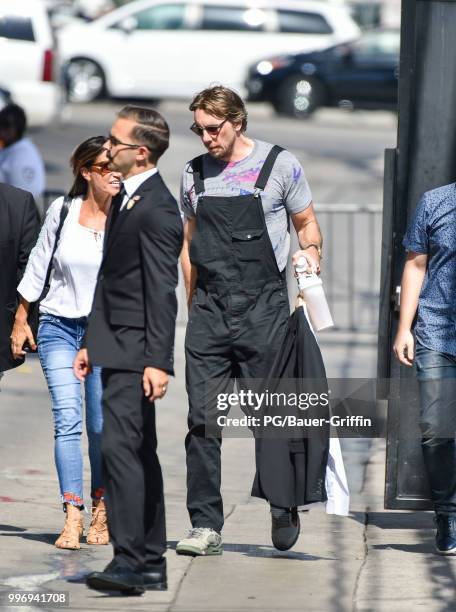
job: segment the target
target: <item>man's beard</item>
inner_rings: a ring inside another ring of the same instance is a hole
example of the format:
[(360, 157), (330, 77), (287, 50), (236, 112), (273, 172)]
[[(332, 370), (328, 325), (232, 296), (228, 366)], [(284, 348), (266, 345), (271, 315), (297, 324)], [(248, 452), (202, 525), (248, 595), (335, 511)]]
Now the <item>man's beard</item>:
[(230, 158), (234, 147), (234, 142), (229, 146), (224, 147), (220, 145), (216, 145), (218, 146), (212, 150), (207, 149), (209, 153), (214, 159), (221, 160), (224, 158)]
[(209, 154), (216, 159), (218, 159), (222, 156), (223, 156), (225, 152), (223, 148), (221, 147), (218, 147), (208, 150)]

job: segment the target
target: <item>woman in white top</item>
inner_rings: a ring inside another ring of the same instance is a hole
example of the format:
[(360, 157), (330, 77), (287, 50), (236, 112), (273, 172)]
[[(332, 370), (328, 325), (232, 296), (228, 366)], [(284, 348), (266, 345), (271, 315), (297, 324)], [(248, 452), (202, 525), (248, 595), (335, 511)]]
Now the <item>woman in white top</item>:
[[(52, 262), (52, 275), (49, 290), (39, 307), (40, 319), (37, 341), (38, 353), (51, 396), (55, 436), (55, 457), (61, 496), (66, 517), (64, 528), (55, 545), (59, 548), (80, 549), (79, 540), (83, 533), (82, 510), (84, 506), (83, 497), (83, 463), (81, 447), (82, 421), (82, 400), (80, 383), (73, 374), (72, 363), (80, 347), (91, 308), (98, 271), (101, 263), (105, 223), (112, 197), (119, 193), (121, 174), (111, 171), (104, 147), (105, 138), (98, 136), (87, 140), (77, 147), (70, 160), (75, 180), (68, 194), (69, 207)], [(12, 351), (15, 358), (24, 355), (23, 347), (26, 340), (34, 348), (35, 342), (27, 320), (29, 304), (38, 300), (42, 294), (60, 220), (60, 214), (65, 199), (61, 197), (54, 201), (49, 208), (37, 242), (31, 254), (18, 291), (21, 297), (12, 334)], [(85, 384), (86, 423), (91, 471), (92, 522), (87, 535), (87, 544), (107, 544), (109, 540), (103, 494), (101, 443), (102, 418), (101, 395), (101, 371), (95, 367)]]

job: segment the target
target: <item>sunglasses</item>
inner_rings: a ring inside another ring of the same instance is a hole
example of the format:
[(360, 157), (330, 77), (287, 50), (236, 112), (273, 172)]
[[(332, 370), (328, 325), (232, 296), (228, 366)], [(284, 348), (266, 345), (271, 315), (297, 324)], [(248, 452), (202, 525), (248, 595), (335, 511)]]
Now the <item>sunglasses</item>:
[(90, 170), (95, 172), (103, 176), (108, 174), (112, 172), (112, 171), (109, 166), (109, 162), (105, 163), (93, 164), (90, 166)]
[(110, 133), (107, 137), (107, 138), (113, 146), (116, 146), (121, 145), (124, 147), (136, 149), (142, 147), (150, 148), (146, 146), (148, 145), (139, 144), (127, 143), (121, 141), (111, 134)]
[(228, 120), (227, 118), (218, 125), (207, 126), (203, 127), (199, 126), (195, 123), (190, 126), (190, 130), (199, 137), (203, 136), (205, 130), (210, 136), (214, 136), (218, 135), (223, 126)]

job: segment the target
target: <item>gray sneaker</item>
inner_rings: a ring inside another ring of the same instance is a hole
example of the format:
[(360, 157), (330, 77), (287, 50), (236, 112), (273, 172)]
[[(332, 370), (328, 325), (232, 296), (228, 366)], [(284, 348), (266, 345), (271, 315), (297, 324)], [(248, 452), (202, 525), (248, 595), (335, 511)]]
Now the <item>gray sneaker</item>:
[(192, 528), (189, 532), (187, 537), (179, 542), (176, 547), (176, 554), (198, 556), (213, 555), (218, 555), (222, 554), (222, 539), (220, 534), (211, 528)]

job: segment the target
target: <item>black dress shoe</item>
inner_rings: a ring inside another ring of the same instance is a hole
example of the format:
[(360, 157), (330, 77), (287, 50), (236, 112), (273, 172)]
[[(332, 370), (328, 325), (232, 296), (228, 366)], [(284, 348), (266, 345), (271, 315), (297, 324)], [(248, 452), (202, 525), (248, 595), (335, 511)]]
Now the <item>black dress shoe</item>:
[(144, 582), (144, 586), (146, 590), (167, 590), (167, 580), (166, 559), (164, 558), (158, 562), (146, 565), (142, 573), (142, 575)]
[(296, 542), (299, 536), (300, 530), (300, 522), (296, 506), (290, 509), (291, 508), (282, 508), (271, 505), (271, 519), (272, 523), (271, 528), (271, 535), (273, 544), (276, 549), (283, 551), (290, 549)]
[(456, 555), (456, 514), (445, 514), (437, 513), (435, 519), (437, 527), (436, 540), (436, 548), (438, 553), (442, 555)]
[(141, 572), (135, 571), (112, 560), (102, 572), (93, 572), (87, 576), (86, 583), (89, 588), (101, 591), (117, 591), (129, 595), (142, 595), (145, 591), (143, 578)]

